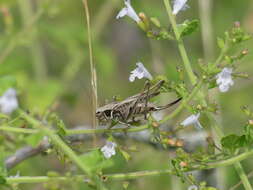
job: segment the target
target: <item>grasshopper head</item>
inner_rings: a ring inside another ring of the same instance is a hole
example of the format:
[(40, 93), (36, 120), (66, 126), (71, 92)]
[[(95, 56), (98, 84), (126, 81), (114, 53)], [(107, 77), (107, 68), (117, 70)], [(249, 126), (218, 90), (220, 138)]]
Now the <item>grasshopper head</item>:
[(96, 111), (96, 116), (99, 121), (105, 121), (109, 119), (111, 115), (111, 110), (109, 109), (98, 108)]

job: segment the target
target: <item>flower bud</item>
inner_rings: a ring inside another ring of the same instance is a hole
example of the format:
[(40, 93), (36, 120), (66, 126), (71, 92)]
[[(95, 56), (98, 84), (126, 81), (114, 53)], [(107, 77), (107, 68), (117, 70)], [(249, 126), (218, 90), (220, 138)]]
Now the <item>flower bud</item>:
[(175, 146), (176, 145), (176, 141), (173, 139), (167, 139), (167, 144), (171, 146)]
[(183, 147), (184, 145), (184, 141), (182, 140), (177, 140), (176, 142), (176, 146), (179, 147)]
[(179, 165), (182, 167), (187, 167), (188, 165), (188, 163), (183, 161), (181, 161)]

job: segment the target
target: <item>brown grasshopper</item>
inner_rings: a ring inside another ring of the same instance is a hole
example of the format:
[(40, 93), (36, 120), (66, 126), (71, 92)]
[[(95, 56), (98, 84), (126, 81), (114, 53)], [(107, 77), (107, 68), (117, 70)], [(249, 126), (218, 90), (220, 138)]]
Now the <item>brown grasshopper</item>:
[(160, 90), (163, 85), (165, 81), (163, 79), (151, 87), (149, 83), (145, 86), (148, 86), (148, 89), (143, 91), (143, 92), (132, 96), (125, 99), (125, 100), (118, 102), (117, 101), (110, 103), (98, 108), (96, 111), (96, 116), (100, 122), (115, 121), (120, 122), (118, 123), (129, 125), (129, 121), (130, 121), (134, 122), (135, 118), (135, 117), (143, 115), (144, 115), (145, 120), (147, 118), (147, 114), (151, 112), (157, 111), (168, 108), (175, 104), (181, 100), (181, 97), (176, 100), (164, 106), (157, 106), (152, 103), (149, 102), (150, 99), (160, 94)]

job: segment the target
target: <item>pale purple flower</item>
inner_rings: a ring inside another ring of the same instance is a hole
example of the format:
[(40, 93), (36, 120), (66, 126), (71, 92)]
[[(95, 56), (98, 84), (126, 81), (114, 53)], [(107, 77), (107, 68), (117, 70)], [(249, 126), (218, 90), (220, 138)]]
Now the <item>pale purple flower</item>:
[(123, 17), (127, 15), (128, 16), (134, 20), (134, 21), (138, 23), (138, 22), (142, 21), (141, 20), (131, 5), (131, 1), (129, 0), (124, 0), (125, 7), (120, 11), (116, 17), (116, 19), (122, 18)]
[(180, 10), (184, 10), (190, 7), (186, 4), (187, 0), (174, 0), (173, 5), (173, 9), (172, 14), (174, 15), (178, 14), (178, 12), (182, 11)]
[(232, 85), (234, 85), (234, 82), (231, 75), (233, 71), (233, 69), (231, 68), (224, 68), (220, 73), (216, 75), (216, 82), (219, 87), (219, 90), (222, 92), (227, 92)]
[(18, 108), (18, 101), (16, 95), (16, 90), (12, 88), (9, 88), (0, 98), (0, 112), (6, 114), (11, 114), (14, 110)]
[(188, 117), (182, 122), (180, 124), (185, 127), (190, 125), (194, 125), (197, 129), (201, 129), (203, 128), (198, 119), (199, 119), (200, 115), (200, 113), (196, 113), (198, 114), (194, 114)]
[(137, 62), (139, 63), (136, 63), (136, 67), (137, 66), (135, 70), (134, 68), (133, 72), (132, 70), (130, 75), (129, 77), (129, 81), (132, 82), (136, 79), (134, 78), (143, 79), (141, 78), (146, 78), (150, 80), (152, 80), (152, 76), (151, 75), (141, 62)]
[(107, 141), (105, 145), (101, 148), (101, 151), (106, 159), (108, 159), (112, 157), (112, 156), (116, 154), (115, 148), (117, 147), (117, 144), (113, 142)]

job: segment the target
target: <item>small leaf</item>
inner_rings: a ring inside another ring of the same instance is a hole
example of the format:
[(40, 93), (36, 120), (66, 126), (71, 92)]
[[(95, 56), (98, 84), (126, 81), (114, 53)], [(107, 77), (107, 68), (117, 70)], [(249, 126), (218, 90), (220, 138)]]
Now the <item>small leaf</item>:
[(120, 149), (121, 154), (122, 154), (126, 161), (129, 161), (131, 158), (130, 154), (127, 153), (127, 152)]
[(197, 30), (199, 26), (199, 21), (195, 19), (196, 20), (188, 21), (190, 20), (185, 20), (182, 24), (178, 25), (178, 29), (180, 34), (181, 39), (183, 37), (191, 34)]
[(108, 168), (114, 165), (114, 163), (113, 159), (105, 159), (102, 153), (99, 149), (97, 149), (82, 155), (80, 157), (82, 161), (85, 165), (89, 167), (90, 171), (100, 171), (105, 168)]
[(246, 138), (243, 136), (238, 136), (234, 134), (233, 134), (226, 136), (222, 138), (221, 143), (223, 148), (231, 152), (231, 153), (235, 152), (235, 150), (244, 146), (245, 146), (246, 142)]
[(218, 37), (217, 39), (217, 43), (219, 48), (222, 49), (225, 47), (225, 43), (223, 39)]
[(5, 177), (4, 177), (0, 175), (0, 185), (2, 185), (6, 184), (7, 181), (6, 181)]
[(128, 181), (124, 181), (122, 185), (124, 189), (127, 189), (130, 183)]
[(150, 20), (156, 27), (160, 28), (161, 26), (160, 22), (157, 18), (153, 17), (151, 17)]
[(247, 125), (244, 127), (245, 139), (249, 145), (253, 143), (253, 126), (248, 124), (249, 125)]
[(34, 134), (30, 135), (25, 138), (26, 143), (32, 146), (32, 147), (36, 147), (43, 138), (45, 136), (43, 132), (41, 132)]
[(66, 131), (66, 127), (63, 121), (61, 120), (57, 120), (57, 125), (56, 125), (58, 129), (57, 132), (60, 136), (65, 136), (67, 134)]

